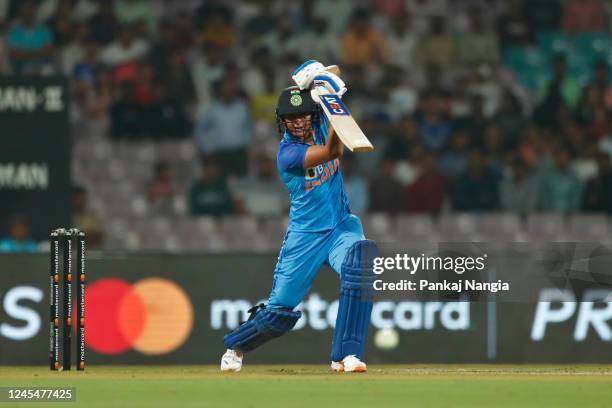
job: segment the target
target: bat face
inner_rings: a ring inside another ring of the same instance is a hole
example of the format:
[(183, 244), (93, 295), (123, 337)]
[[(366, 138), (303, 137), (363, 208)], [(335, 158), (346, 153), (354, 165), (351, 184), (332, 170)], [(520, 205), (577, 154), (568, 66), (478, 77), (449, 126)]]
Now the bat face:
[(347, 107), (337, 95), (320, 95), (321, 105), (326, 116), (344, 145), (354, 152), (367, 152), (372, 151), (374, 147), (354, 120)]
[(321, 95), (320, 98), (322, 102), (330, 113), (332, 115), (345, 115), (350, 116), (348, 109), (337, 95)]

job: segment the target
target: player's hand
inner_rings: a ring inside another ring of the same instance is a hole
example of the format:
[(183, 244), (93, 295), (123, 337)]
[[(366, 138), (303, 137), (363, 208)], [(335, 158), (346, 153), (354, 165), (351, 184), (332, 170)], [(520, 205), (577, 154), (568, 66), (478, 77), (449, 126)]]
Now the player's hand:
[(336, 95), (340, 97), (347, 91), (344, 81), (338, 76), (330, 72), (325, 71), (318, 74), (313, 78), (313, 88), (321, 87), (325, 88), (326, 94), (332, 94)]
[(293, 71), (292, 78), (294, 81), (302, 90), (310, 87), (312, 83), (314, 78), (319, 74), (325, 72), (325, 67), (319, 62), (315, 60), (308, 60)]
[(316, 103), (320, 103), (320, 95), (330, 95), (328, 94), (336, 95), (341, 98), (343, 94), (347, 91), (345, 84), (338, 76), (332, 73), (326, 71), (319, 74), (313, 78), (313, 88), (311, 91), (311, 97)]

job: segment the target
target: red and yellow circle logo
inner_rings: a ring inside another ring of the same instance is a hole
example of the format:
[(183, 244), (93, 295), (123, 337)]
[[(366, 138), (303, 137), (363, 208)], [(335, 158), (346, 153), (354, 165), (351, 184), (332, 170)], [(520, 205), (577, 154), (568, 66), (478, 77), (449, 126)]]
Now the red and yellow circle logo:
[(189, 336), (193, 327), (193, 306), (186, 292), (174, 282), (163, 278), (153, 277), (143, 279), (131, 284), (124, 280), (116, 278), (106, 278), (98, 280), (88, 286), (86, 294), (87, 298), (86, 318), (87, 322), (86, 344), (93, 351), (104, 354), (120, 354), (130, 349), (134, 349), (144, 354), (157, 355), (172, 352), (183, 344)]

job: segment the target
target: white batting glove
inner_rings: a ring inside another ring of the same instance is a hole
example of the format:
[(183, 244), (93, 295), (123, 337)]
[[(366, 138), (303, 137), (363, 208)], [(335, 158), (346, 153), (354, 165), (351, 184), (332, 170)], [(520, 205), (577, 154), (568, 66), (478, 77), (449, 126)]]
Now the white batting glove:
[(318, 87), (314, 86), (310, 91), (311, 97), (315, 103), (320, 104), (321, 102), (320, 96), (328, 93), (326, 89), (323, 87)]
[(308, 60), (293, 71), (292, 78), (294, 81), (302, 90), (310, 87), (315, 76), (316, 76), (320, 73), (325, 73), (325, 67), (319, 62), (315, 60)]
[(338, 76), (330, 72), (325, 71), (316, 75), (313, 79), (314, 88), (324, 88), (326, 94), (332, 94), (336, 95), (340, 97), (347, 91), (345, 84), (342, 79)]
[(340, 99), (347, 89), (345, 87), (341, 89), (341, 91), (337, 93), (333, 89), (331, 90), (326, 86), (322, 84), (318, 86), (315, 79), (315, 86), (310, 90), (311, 97), (315, 103), (320, 104), (321, 102), (320, 96), (325, 95), (337, 95)]

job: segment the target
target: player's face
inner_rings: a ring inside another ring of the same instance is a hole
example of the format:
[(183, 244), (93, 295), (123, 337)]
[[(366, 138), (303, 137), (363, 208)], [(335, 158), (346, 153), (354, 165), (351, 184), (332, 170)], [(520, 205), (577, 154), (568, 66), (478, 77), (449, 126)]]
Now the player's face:
[(290, 133), (296, 137), (304, 139), (310, 135), (312, 128), (312, 114), (304, 114), (300, 115), (286, 115), (283, 119), (285, 125)]

